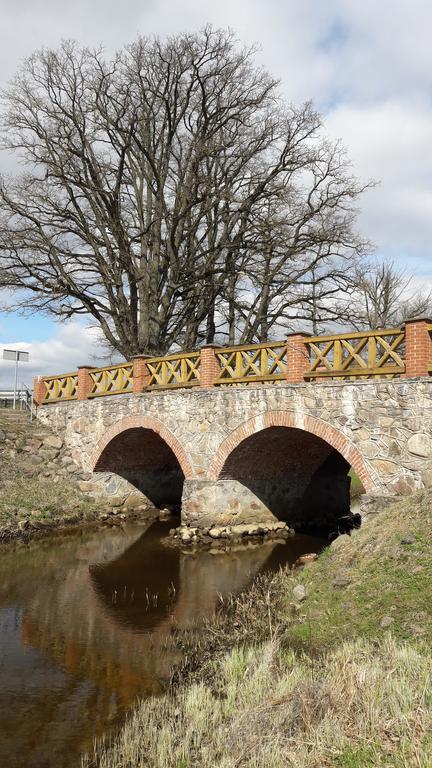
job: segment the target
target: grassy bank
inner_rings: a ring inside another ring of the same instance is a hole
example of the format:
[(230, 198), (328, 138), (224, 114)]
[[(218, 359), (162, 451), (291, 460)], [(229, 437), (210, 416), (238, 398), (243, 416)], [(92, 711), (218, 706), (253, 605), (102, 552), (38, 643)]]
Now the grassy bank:
[(73, 462), (61, 452), (59, 440), (36, 421), (31, 422), (25, 413), (15, 413), (11, 411), (0, 411), (0, 544), (19, 538), (25, 539), (62, 526), (67, 526), (97, 519), (102, 511), (100, 507), (82, 494), (66, 468)]
[(402, 502), (374, 517), (352, 537), (341, 536), (319, 559), (302, 570), (278, 572), (275, 576), (261, 579), (242, 597), (227, 604), (201, 633), (178, 635), (185, 654), (185, 665), (173, 679), (178, 683), (165, 696), (141, 702), (113, 744), (99, 747), (93, 759), (84, 763), (105, 768), (237, 768), (280, 768), (287, 766), (298, 768), (373, 768), (377, 767), (428, 768), (432, 765), (432, 621), (430, 608), (432, 593), (431, 545), (431, 495), (424, 495)]

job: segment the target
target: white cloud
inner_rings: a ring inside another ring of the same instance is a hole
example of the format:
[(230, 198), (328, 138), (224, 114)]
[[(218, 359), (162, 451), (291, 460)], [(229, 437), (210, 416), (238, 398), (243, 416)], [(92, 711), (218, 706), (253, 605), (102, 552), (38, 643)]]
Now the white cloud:
[(337, 84), (339, 89), (359, 100), (368, 102), (404, 96), (409, 102), (430, 88), (432, 81), (432, 48), (430, 44), (430, 31), (432, 23), (432, 6), (429, 0), (361, 0), (335, 0), (331, 4), (333, 13), (343, 26), (344, 32), (339, 44), (334, 47), (331, 54), (340, 61), (337, 70)]
[[(67, 372), (76, 370), (78, 365), (89, 364), (94, 366), (108, 364), (103, 361), (104, 351), (100, 344), (100, 333), (94, 328), (90, 328), (77, 323), (69, 323), (60, 327), (55, 335), (42, 341), (29, 342), (18, 339), (8, 339), (4, 343), (0, 338), (0, 357), (4, 347), (30, 352), (30, 363), (20, 363), (19, 372), (19, 384), (23, 382), (30, 386), (35, 375), (46, 375)], [(14, 363), (0, 359), (0, 389), (9, 389), (13, 388), (14, 372)]]
[(327, 126), (333, 135), (342, 137), (347, 146), (356, 171), (364, 180), (373, 178), (381, 181), (378, 187), (366, 193), (362, 206), (360, 225), (382, 250), (415, 258), (428, 253), (432, 236), (432, 154), (430, 150), (432, 131), (432, 106), (419, 104), (415, 111), (407, 110), (405, 105), (394, 100), (372, 106), (342, 105), (334, 110), (327, 119)]

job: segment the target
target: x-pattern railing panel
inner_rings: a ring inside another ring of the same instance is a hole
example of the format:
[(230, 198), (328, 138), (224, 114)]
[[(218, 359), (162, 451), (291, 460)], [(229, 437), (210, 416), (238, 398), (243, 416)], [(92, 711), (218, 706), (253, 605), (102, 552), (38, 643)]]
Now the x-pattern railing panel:
[(90, 370), (90, 377), (92, 381), (92, 388), (89, 397), (94, 397), (112, 394), (119, 394), (125, 392), (132, 391), (133, 387), (133, 367), (132, 362), (118, 365)]
[(310, 369), (306, 374), (306, 378), (332, 377), (343, 378), (372, 377), (391, 377), (403, 373), (405, 368), (403, 353), (405, 334), (402, 329), (389, 329), (391, 330), (362, 332), (330, 336), (314, 337), (307, 339), (305, 344), (310, 356)]
[(239, 383), (253, 381), (272, 381), (285, 378), (286, 372), (286, 343), (276, 343), (274, 344), (246, 345), (219, 351), (215, 354), (221, 366), (221, 373), (215, 384), (226, 384), (235, 381)]
[(76, 372), (53, 377), (44, 377), (43, 380), (46, 391), (44, 402), (75, 399), (77, 395), (78, 379), (78, 375)]
[(148, 385), (149, 388), (165, 388), (186, 387), (198, 385), (200, 381), (200, 355), (198, 351), (197, 353), (181, 354), (168, 356), (161, 358), (153, 358), (145, 360), (150, 375)]

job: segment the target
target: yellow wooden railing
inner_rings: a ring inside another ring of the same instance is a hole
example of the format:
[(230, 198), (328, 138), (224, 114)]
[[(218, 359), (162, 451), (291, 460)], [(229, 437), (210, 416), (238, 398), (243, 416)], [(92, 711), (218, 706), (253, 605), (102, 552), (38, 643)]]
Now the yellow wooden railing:
[(328, 378), (387, 377), (391, 378), (404, 372), (405, 368), (403, 356), (405, 336), (404, 329), (393, 329), (324, 336), (309, 337), (305, 339), (305, 348), (309, 354), (309, 369), (305, 374), (305, 379)]
[(261, 382), (283, 380), (286, 376), (287, 365), (286, 358), (287, 346), (286, 342), (254, 345), (242, 345), (220, 350), (215, 353), (220, 365), (220, 376), (215, 380), (216, 385), (238, 384), (252, 382)]
[(189, 387), (199, 385), (200, 381), (200, 352), (194, 352), (192, 353), (179, 353), (157, 358), (150, 358), (146, 360), (146, 365), (150, 376), (149, 377), (147, 388), (151, 389), (158, 388), (170, 389), (168, 388)]
[(133, 363), (126, 363), (113, 366), (109, 366), (90, 370), (89, 374), (92, 381), (92, 388), (88, 396), (92, 398), (106, 395), (119, 394), (132, 391), (133, 387)]
[(43, 377), (42, 381), (43, 385), (43, 402), (62, 401), (76, 399), (77, 395), (78, 381), (78, 374), (76, 373), (68, 373), (56, 376)]
[[(360, 378), (394, 378), (406, 373), (405, 347), (408, 342), (404, 328), (389, 329), (316, 336), (294, 335), (286, 342), (265, 343), (206, 349), (206, 364), (202, 364), (204, 352), (176, 353), (159, 357), (143, 357), (135, 370), (135, 361), (56, 376), (40, 377), (35, 384), (35, 399), (39, 404), (66, 400), (93, 398), (114, 394), (130, 393), (135, 391), (203, 386), (228, 386), (263, 382), (277, 383), (285, 380), (294, 382), (324, 379), (353, 380)], [(432, 335), (432, 324), (426, 327)]]

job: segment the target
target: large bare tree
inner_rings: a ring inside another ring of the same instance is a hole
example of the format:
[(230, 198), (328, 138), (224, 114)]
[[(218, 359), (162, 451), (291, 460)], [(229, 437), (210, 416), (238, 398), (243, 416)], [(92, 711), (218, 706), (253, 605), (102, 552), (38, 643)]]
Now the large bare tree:
[(230, 32), (207, 28), (196, 34), (185, 34), (166, 40), (141, 38), (108, 61), (101, 50), (82, 49), (68, 41), (58, 51), (42, 50), (27, 60), (3, 95), (1, 143), (5, 150), (15, 152), (23, 165), (22, 173), (0, 180), (0, 282), (17, 291), (16, 306), (67, 318), (84, 314), (100, 327), (109, 344), (123, 355), (164, 352), (173, 346), (188, 347), (226, 335), (230, 340), (264, 340), (276, 327), (286, 328), (292, 320), (307, 317), (312, 305), (325, 318), (335, 311), (331, 298), (366, 247), (354, 230), (355, 205), (362, 188), (352, 176), (339, 147), (324, 139), (320, 118), (309, 103), (298, 108), (283, 104), (276, 81), (254, 63), (254, 50), (240, 48)]

